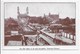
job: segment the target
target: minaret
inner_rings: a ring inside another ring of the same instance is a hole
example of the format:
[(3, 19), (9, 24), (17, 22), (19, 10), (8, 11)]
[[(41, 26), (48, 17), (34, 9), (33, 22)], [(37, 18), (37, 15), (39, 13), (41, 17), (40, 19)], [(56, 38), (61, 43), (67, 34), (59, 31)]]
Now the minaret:
[(51, 15), (50, 11), (49, 13), (49, 17)]
[(45, 17), (46, 17), (45, 13), (44, 16)]
[(18, 5), (17, 10), (18, 16), (20, 14), (19, 10), (19, 6)]
[(26, 8), (27, 20), (27, 24), (29, 24), (29, 22), (30, 18), (28, 17), (29, 11), (28, 7)]
[(28, 7), (27, 6), (26, 10), (27, 16), (29, 13)]

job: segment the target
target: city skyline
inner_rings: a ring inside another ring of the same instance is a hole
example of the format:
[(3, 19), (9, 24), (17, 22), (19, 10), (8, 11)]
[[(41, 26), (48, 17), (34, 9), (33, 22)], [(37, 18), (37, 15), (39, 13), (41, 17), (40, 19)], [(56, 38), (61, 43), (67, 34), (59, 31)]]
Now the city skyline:
[(29, 10), (29, 16), (44, 16), (44, 14), (47, 15), (50, 13), (53, 14), (59, 14), (59, 17), (62, 18), (70, 17), (71, 18), (76, 18), (76, 7), (75, 3), (37, 3), (39, 2), (35, 3), (30, 3), (32, 2), (28, 3), (29, 2), (25, 3), (7, 3), (3, 4), (5, 5), (5, 10), (4, 8), (5, 12), (5, 18), (7, 18), (11, 17), (16, 19), (17, 17), (17, 8), (19, 5), (20, 13), (22, 14), (26, 13), (26, 9), (28, 6)]

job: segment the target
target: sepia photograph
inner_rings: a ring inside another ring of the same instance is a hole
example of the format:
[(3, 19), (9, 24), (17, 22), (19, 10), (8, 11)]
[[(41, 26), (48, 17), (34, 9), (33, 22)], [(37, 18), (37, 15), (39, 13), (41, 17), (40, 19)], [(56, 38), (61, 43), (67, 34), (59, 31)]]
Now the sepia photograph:
[(76, 17), (76, 3), (74, 2), (5, 2), (4, 5), (4, 46), (71, 46), (76, 45), (76, 29), (75, 31), (76, 23), (75, 24)]

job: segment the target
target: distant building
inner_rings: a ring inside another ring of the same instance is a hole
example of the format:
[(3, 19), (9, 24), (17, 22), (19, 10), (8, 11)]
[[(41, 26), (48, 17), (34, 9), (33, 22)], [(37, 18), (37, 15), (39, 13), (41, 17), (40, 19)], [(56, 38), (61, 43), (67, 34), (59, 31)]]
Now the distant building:
[(59, 20), (59, 14), (53, 14), (49, 13), (49, 15), (45, 15), (44, 13), (44, 17), (46, 17), (49, 21), (50, 22), (54, 22), (54, 23)]
[(10, 17), (11, 18), (5, 19), (5, 34), (11, 34), (11, 31), (18, 31), (19, 30), (19, 26), (17, 22), (17, 21)]
[(26, 9), (26, 13), (22, 14), (19, 12), (19, 7), (17, 7), (17, 11), (18, 17), (17, 15), (18, 20), (22, 22), (23, 23), (28, 23), (29, 18), (28, 13), (29, 15), (28, 6)]

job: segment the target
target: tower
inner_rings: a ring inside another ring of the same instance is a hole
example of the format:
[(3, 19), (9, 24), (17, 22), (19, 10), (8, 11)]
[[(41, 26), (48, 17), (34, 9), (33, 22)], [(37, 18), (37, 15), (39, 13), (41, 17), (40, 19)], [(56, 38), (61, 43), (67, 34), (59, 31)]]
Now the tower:
[(51, 15), (50, 11), (49, 13), (49, 17)]
[(17, 13), (20, 14), (19, 9), (19, 5), (17, 8)]
[(45, 17), (46, 17), (45, 13), (44, 16)]
[(28, 7), (27, 6), (26, 10), (27, 16), (29, 13)]

